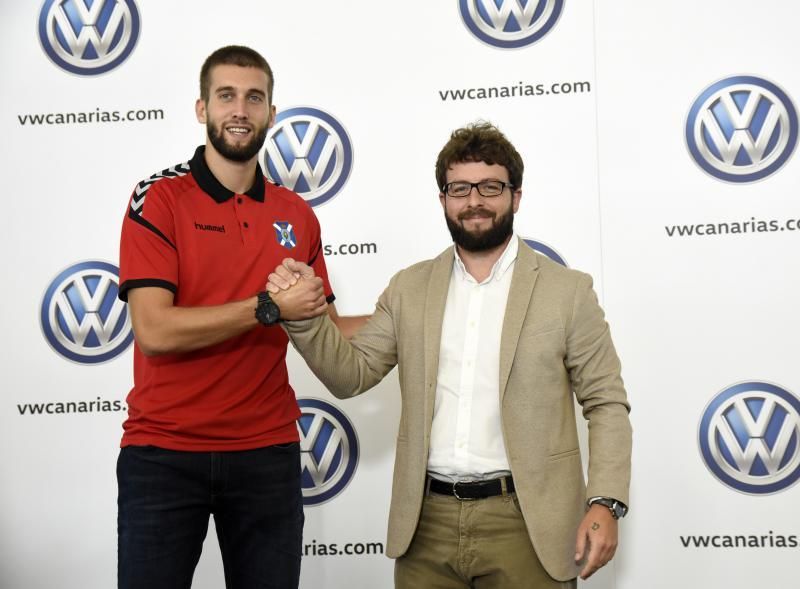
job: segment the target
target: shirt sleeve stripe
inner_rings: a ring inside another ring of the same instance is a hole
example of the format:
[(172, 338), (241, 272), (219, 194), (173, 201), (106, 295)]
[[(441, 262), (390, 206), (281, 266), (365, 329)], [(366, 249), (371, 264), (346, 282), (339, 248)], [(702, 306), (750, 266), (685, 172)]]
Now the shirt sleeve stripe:
[(173, 248), (177, 250), (176, 246), (154, 225), (140, 215), (136, 213), (133, 209), (129, 209), (128, 217), (132, 220), (140, 224), (148, 229), (157, 235)]
[(310, 257), (308, 264), (309, 266), (313, 266), (322, 249), (322, 245), (321, 241), (317, 243), (317, 246), (313, 253)]
[(128, 292), (132, 289), (144, 287), (159, 287), (170, 291), (174, 294), (177, 293), (177, 285), (174, 284), (166, 280), (160, 279), (147, 278), (145, 279), (139, 279), (127, 280), (120, 285), (118, 297), (123, 301), (127, 302), (128, 298)]

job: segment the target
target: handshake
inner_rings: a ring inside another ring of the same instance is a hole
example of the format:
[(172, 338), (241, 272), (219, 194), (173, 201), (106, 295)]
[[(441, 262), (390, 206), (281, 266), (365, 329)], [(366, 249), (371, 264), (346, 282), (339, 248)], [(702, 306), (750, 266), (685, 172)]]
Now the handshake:
[(288, 321), (308, 319), (321, 315), (327, 311), (328, 305), (324, 291), (323, 280), (315, 275), (314, 270), (309, 266), (291, 258), (287, 258), (269, 274), (265, 289), (270, 293), (272, 300), (279, 306), (281, 318)]

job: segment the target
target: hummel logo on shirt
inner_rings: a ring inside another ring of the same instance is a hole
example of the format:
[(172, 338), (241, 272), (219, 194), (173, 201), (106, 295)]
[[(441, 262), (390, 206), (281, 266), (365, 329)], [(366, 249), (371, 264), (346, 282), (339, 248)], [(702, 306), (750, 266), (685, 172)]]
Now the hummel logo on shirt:
[(196, 230), (208, 231), (212, 231), (216, 232), (225, 233), (226, 231), (224, 225), (200, 224), (196, 222), (194, 224)]

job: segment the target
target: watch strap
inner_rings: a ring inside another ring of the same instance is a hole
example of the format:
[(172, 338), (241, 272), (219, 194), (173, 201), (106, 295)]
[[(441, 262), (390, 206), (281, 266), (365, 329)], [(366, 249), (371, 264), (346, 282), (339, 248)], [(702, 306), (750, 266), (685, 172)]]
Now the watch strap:
[(260, 306), (268, 303), (273, 302), (270, 295), (269, 291), (262, 291), (257, 294), (257, 305)]

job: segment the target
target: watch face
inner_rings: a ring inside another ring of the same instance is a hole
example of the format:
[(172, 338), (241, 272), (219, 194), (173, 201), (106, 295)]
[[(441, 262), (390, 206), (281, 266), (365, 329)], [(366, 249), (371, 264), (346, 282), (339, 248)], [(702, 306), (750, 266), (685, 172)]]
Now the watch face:
[(616, 501), (614, 501), (609, 503), (608, 506), (612, 512), (614, 518), (617, 519), (624, 516), (625, 512), (623, 506)]
[(268, 325), (272, 325), (278, 322), (280, 315), (278, 306), (273, 301), (269, 300), (260, 303), (257, 308), (256, 315), (257, 320), (263, 324)]

